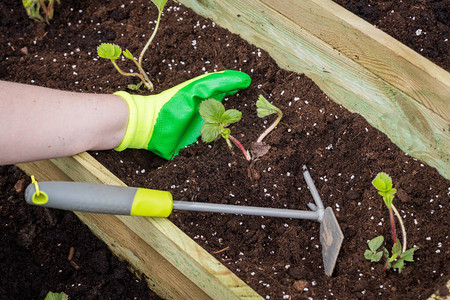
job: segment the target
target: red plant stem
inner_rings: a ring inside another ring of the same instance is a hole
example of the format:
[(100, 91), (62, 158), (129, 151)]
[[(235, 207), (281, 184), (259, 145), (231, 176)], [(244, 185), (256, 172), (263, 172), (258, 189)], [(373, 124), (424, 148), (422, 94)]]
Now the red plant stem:
[(47, 17), (49, 12), (47, 6), (45, 4), (44, 0), (39, 0), (40, 3), (45, 15), (46, 15), (46, 19)]
[(396, 233), (395, 224), (394, 216), (392, 208), (389, 209), (390, 217), (392, 232), (392, 236), (394, 244), (397, 243)]
[(229, 134), (229, 139), (241, 150), (244, 155), (244, 156), (247, 160), (251, 160), (251, 158), (247, 151), (246, 150), (243, 146), (237, 139), (230, 135)]

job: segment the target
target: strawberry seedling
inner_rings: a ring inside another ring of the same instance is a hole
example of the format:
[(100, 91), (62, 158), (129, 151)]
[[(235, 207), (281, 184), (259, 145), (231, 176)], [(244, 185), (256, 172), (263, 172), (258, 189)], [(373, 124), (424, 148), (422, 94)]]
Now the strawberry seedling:
[(251, 150), (253, 158), (259, 157), (265, 155), (268, 151), (270, 149), (270, 145), (267, 145), (261, 141), (277, 126), (280, 121), (282, 117), (282, 111), (278, 108), (270, 103), (263, 95), (259, 95), (256, 103), (257, 109), (257, 113), (258, 117), (263, 118), (273, 114), (277, 114), (277, 118), (258, 138), (256, 142), (253, 142), (251, 146)]
[[(381, 247), (384, 240), (384, 236), (379, 236), (368, 242), (369, 250), (365, 250), (364, 257), (372, 262), (376, 262), (380, 261), (382, 256), (384, 256), (386, 260), (384, 270), (388, 270), (392, 268), (397, 269), (400, 273), (404, 267), (404, 261), (413, 262), (413, 253), (420, 248), (414, 247), (406, 250), (406, 231), (401, 216), (393, 204), (392, 204), (396, 190), (393, 186), (391, 177), (387, 173), (380, 172), (372, 182), (373, 185), (377, 188), (378, 192), (383, 198), (385, 204), (389, 210), (393, 242), (394, 244), (392, 248), (392, 255), (390, 255), (388, 250), (384, 247)], [(399, 222), (403, 237), (403, 248), (399, 240), (397, 240), (395, 227), (394, 212)]]
[(240, 149), (247, 160), (251, 160), (251, 157), (249, 153), (236, 138), (231, 135), (231, 130), (227, 126), (240, 120), (242, 116), (241, 112), (235, 109), (228, 109), (227, 111), (222, 103), (213, 99), (207, 99), (200, 104), (199, 111), (200, 114), (205, 121), (201, 129), (201, 133), (202, 139), (205, 143), (209, 143), (221, 136), (225, 139), (229, 148), (232, 149), (232, 145), (230, 140)]
[[(157, 7), (159, 12), (156, 24), (152, 34), (141, 52), (137, 61), (129, 50), (125, 49), (123, 52), (120, 46), (114, 44), (104, 43), (97, 47), (97, 52), (100, 57), (110, 60), (116, 69), (119, 73), (125, 76), (132, 76), (137, 77), (142, 81), (136, 85), (131, 84), (127, 87), (132, 90), (138, 90), (143, 84), (148, 90), (153, 91), (154, 87), (148, 76), (142, 67), (143, 57), (149, 46), (153, 40), (155, 36), (159, 26), (162, 12), (167, 0), (151, 0)], [(137, 66), (139, 73), (129, 72), (124, 72), (115, 62), (121, 54), (126, 58), (132, 61)]]
[[(23, 5), (27, 13), (30, 18), (36, 21), (43, 22), (49, 24), (49, 21), (53, 18), (54, 10), (54, 6), (55, 0), (22, 0)], [(57, 3), (60, 4), (60, 0), (56, 0)], [(42, 17), (41, 13), (41, 9), (42, 9), (43, 15)], [(48, 4), (45, 3), (48, 2)]]

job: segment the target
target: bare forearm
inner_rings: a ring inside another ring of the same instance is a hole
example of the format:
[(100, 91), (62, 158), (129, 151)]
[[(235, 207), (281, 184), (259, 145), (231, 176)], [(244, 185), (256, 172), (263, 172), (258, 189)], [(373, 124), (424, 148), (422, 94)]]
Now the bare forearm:
[(111, 149), (120, 144), (126, 129), (128, 118), (128, 106), (119, 96), (68, 92), (22, 84), (0, 81), (0, 164), (9, 164), (58, 157), (68, 156), (89, 150), (96, 150)]

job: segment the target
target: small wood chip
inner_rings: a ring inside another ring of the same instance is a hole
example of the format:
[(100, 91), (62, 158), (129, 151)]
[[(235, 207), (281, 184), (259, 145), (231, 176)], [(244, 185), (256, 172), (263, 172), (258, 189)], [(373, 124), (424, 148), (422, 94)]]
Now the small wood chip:
[(69, 251), (68, 260), (71, 261), (73, 260), (73, 258), (75, 251), (74, 247), (71, 247)]
[(251, 145), (250, 151), (252, 155), (253, 159), (263, 156), (268, 152), (271, 147), (271, 146), (261, 142), (253, 142)]
[(24, 189), (25, 185), (25, 179), (21, 179), (19, 180), (18, 180), (14, 186), (14, 188), (17, 193), (21, 193)]
[(305, 280), (296, 280), (293, 285), (294, 288), (299, 291), (304, 291), (304, 287), (305, 289), (308, 285), (308, 282)]
[(224, 248), (215, 252), (212, 253), (214, 254), (218, 254), (227, 250), (229, 250), (229, 246), (228, 246)]
[(70, 264), (77, 270), (81, 269), (80, 268), (80, 266), (76, 264), (72, 259), (70, 262)]

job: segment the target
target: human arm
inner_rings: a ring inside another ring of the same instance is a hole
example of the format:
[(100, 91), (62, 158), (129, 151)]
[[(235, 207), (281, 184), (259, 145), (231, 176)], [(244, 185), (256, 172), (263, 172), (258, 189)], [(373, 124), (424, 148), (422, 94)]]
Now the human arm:
[(116, 148), (121, 142), (126, 130), (128, 118), (128, 107), (121, 97), (114, 95), (70, 92), (35, 86), (4, 81), (0, 81), (0, 165), (18, 163), (58, 157), (70, 156), (88, 150), (102, 150)]

